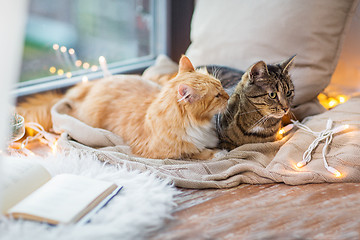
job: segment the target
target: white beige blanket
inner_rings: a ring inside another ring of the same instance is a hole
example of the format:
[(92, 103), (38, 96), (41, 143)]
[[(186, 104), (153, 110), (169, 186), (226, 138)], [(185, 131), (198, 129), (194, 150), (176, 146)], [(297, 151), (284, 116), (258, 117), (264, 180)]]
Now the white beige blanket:
[(93, 152), (99, 160), (114, 164), (121, 164), (133, 169), (144, 171), (149, 170), (164, 178), (170, 178), (176, 186), (187, 188), (227, 188), (236, 186), (242, 183), (258, 184), (280, 182), (293, 185), (311, 183), (334, 182), (360, 182), (360, 96), (356, 96), (345, 103), (325, 113), (308, 118), (303, 123), (314, 131), (320, 132), (326, 128), (326, 122), (330, 117), (334, 122), (333, 127), (347, 124), (351, 127), (346, 131), (335, 134), (325, 154), (328, 164), (342, 173), (341, 177), (336, 177), (324, 168), (322, 150), (325, 142), (320, 142), (312, 155), (312, 160), (305, 166), (297, 169), (296, 164), (302, 160), (303, 154), (316, 137), (303, 130), (294, 131), (281, 141), (257, 144), (249, 144), (241, 146), (223, 156), (216, 159), (205, 161), (192, 161), (168, 159), (152, 159), (140, 158), (132, 155), (129, 147), (124, 143), (120, 137), (106, 130), (93, 128), (68, 115), (70, 109), (73, 103), (67, 99), (63, 99), (52, 108), (52, 117), (55, 131), (63, 133), (58, 145), (65, 151), (74, 148), (88, 152)]

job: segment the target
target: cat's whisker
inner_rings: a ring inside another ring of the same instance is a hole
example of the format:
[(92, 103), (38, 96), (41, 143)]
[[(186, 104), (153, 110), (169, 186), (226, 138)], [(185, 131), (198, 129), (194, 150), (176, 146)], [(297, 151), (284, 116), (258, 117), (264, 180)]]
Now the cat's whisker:
[(229, 109), (226, 109), (223, 115), (223, 118), (224, 116), (227, 122), (233, 121), (232, 120), (233, 118), (231, 112), (230, 113)]
[(290, 119), (292, 119), (296, 121), (297, 121), (297, 119), (294, 113), (293, 113), (290, 109), (288, 114), (290, 114)]
[(259, 109), (266, 109), (264, 108), (259, 108), (256, 110), (249, 111), (247, 112), (243, 112), (238, 115), (243, 115), (255, 112), (258, 112)]
[(267, 116), (264, 116), (261, 118), (254, 124), (250, 127), (249, 131), (253, 129), (257, 126), (261, 125), (262, 124), (270, 118), (270, 115), (265, 115)]

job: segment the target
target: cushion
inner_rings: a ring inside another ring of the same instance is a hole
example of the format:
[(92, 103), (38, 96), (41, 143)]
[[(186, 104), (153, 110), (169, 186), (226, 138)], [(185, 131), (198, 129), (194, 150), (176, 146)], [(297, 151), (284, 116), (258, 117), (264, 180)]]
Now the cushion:
[(348, 95), (360, 90), (360, 82), (359, 84), (360, 76), (360, 24), (360, 4), (359, 4), (354, 15), (350, 25), (349, 30), (345, 37), (342, 50), (339, 59), (337, 66), (332, 77), (331, 82), (326, 91), (330, 95), (344, 94)]
[(191, 44), (186, 53), (195, 66), (210, 64), (223, 65), (244, 70), (259, 60), (263, 60), (267, 63), (275, 63), (286, 59), (293, 55), (297, 54), (292, 75), (295, 87), (294, 107), (309, 102), (314, 102), (314, 106), (319, 107), (318, 103), (313, 101), (316, 97), (329, 83), (339, 57), (344, 37), (355, 9), (359, 1), (355, 0), (295, 0), (291, 1), (283, 0), (274, 0), (270, 1), (264, 0), (244, 0), (240, 1), (234, 0), (223, 1), (219, 0), (197, 0), (191, 26)]

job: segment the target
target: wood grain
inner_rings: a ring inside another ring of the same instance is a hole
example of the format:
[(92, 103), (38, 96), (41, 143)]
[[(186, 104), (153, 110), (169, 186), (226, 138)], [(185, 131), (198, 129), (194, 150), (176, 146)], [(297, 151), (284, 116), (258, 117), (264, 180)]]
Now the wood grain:
[(290, 186), (283, 184), (253, 185), (242, 185), (236, 188), (221, 190), (189, 190), (183, 189), (177, 200), (178, 205), (173, 214), (174, 218), (167, 221), (166, 225), (152, 235), (150, 239), (360, 239), (360, 184), (354, 183), (344, 183), (340, 184), (312, 184), (297, 186)]

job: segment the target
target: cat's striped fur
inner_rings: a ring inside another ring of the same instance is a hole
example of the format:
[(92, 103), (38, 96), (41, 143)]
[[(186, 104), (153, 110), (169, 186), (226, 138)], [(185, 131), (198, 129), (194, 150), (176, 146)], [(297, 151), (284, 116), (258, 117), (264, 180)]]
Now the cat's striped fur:
[(289, 70), (293, 64), (294, 56), (280, 63), (267, 65), (264, 61), (260, 61), (251, 66), (245, 73), (232, 68), (212, 65), (206, 67), (207, 71), (221, 81), (224, 88), (230, 96), (226, 112), (220, 114), (215, 117), (215, 123), (220, 142), (219, 144), (220, 148), (231, 150), (241, 145), (248, 143), (256, 143), (272, 141), (276, 140), (278, 131), (281, 126), (281, 120), (284, 115), (289, 113), (291, 104), (294, 97), (294, 86), (289, 74)]

